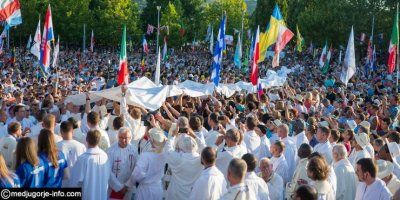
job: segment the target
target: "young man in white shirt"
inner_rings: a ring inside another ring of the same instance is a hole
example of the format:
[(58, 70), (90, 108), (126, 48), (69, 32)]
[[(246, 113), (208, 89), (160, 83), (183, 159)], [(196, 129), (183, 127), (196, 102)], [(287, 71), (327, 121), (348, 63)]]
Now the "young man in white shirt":
[(246, 154), (241, 157), (245, 161), (247, 165), (247, 171), (245, 179), (245, 184), (252, 190), (253, 190), (257, 197), (257, 200), (269, 200), (269, 194), (268, 187), (266, 183), (262, 178), (258, 177), (254, 171), (257, 165), (257, 160), (255, 156), (249, 153)]
[(283, 152), (285, 151), (285, 144), (281, 141), (276, 141), (271, 147), (271, 154), (273, 155), (271, 159), (271, 162), (273, 166), (273, 170), (283, 178), (284, 184), (285, 186), (286, 184), (286, 183), (290, 181), (289, 174), (289, 169), (288, 164), (286, 160), (285, 156)]
[(330, 130), (328, 127), (324, 126), (319, 126), (317, 130), (316, 138), (319, 143), (314, 147), (314, 152), (317, 152), (324, 156), (326, 160), (329, 165), (332, 163), (332, 147), (329, 141), (330, 131)]

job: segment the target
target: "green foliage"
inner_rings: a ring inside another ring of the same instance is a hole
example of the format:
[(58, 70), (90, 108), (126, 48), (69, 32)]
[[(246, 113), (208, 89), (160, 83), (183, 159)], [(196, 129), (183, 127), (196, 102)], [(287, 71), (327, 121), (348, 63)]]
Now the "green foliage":
[[(164, 26), (168, 26), (169, 28), (169, 35), (165, 32), (166, 31), (162, 32), (161, 36), (163, 36), (167, 35), (168, 41), (168, 45), (173, 47), (177, 47), (181, 45), (182, 41), (182, 40), (179, 34), (180, 25), (179, 23), (181, 20), (180, 14), (176, 9), (173, 3), (169, 2), (169, 3), (166, 9), (162, 12), (162, 16), (161, 23)], [(162, 38), (160, 38), (160, 44), (162, 47), (163, 42)]]

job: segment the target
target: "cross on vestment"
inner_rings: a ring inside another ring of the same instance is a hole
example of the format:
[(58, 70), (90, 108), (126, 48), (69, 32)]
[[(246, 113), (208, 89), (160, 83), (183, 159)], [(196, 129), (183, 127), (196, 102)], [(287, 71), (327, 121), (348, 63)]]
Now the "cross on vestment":
[(115, 165), (113, 165), (113, 170), (115, 173), (116, 177), (118, 177), (118, 174), (121, 169), (120, 168), (120, 162), (123, 161), (118, 158), (114, 161)]
[(133, 165), (132, 167), (133, 163), (134, 155), (132, 154), (129, 155), (130, 165), (130, 169), (132, 169)]

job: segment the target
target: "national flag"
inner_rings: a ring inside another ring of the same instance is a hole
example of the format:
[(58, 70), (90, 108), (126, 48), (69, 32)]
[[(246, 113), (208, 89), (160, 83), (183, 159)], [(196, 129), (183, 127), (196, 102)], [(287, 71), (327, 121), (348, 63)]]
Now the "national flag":
[(322, 51), (319, 61), (320, 68), (322, 68), (324, 65), (326, 60), (327, 54), (327, 43), (325, 43), (325, 45)]
[(392, 30), (392, 31), (389, 49), (388, 69), (388, 71), (389, 75), (390, 74), (394, 72), (396, 63), (397, 51), (397, 50), (399, 47), (399, 29), (398, 25), (399, 21), (398, 13), (398, 7), (397, 9)]
[(211, 29), (210, 44), (209, 49), (212, 55), (213, 51), (214, 39), (213, 30), (213, 26)]
[(9, 26), (10, 27), (18, 25), (22, 23), (22, 19), (21, 15), (20, 4), (19, 0), (1, 0), (0, 3), (0, 21), (6, 21), (8, 27)]
[[(252, 34), (251, 38), (251, 42), (249, 56), (249, 57), (251, 61), (253, 57), (254, 47), (254, 39), (255, 39)], [(257, 34), (256, 32), (255, 34)]]
[(330, 47), (329, 51), (328, 51), (324, 65), (322, 69), (321, 70), (323, 74), (326, 74), (328, 71), (330, 66), (330, 62), (332, 50), (332, 47)]
[(92, 29), (91, 38), (90, 51), (93, 52), (94, 52), (94, 44), (95, 42), (94, 37), (94, 33)]
[(356, 72), (355, 52), (354, 43), (354, 34), (353, 27), (352, 27), (348, 42), (345, 56), (344, 61), (344, 63), (340, 77), (340, 80), (347, 86), (348, 81), (349, 81)]
[(281, 24), (279, 24), (279, 28), (278, 37), (275, 46), (274, 56), (273, 58), (272, 67), (276, 67), (279, 66), (279, 56), (280, 52), (284, 49), (286, 45), (291, 39), (294, 35), (287, 27)]
[(143, 52), (146, 52), (144, 53), (148, 54), (149, 50), (147, 42), (145, 37), (143, 34), (142, 44)]
[(342, 49), (340, 47), (339, 55), (339, 59), (338, 64), (340, 67), (342, 60)]
[(40, 18), (39, 20), (36, 31), (34, 37), (32, 45), (30, 49), (30, 52), (34, 55), (40, 60), (40, 56), (41, 40), (42, 38), (40, 28)]
[(242, 63), (241, 58), (242, 60), (242, 46), (240, 37), (240, 33), (238, 36), (238, 39), (235, 51), (234, 58), (234, 63), (237, 68), (241, 68)]
[(302, 47), (303, 47), (305, 43), (304, 39), (300, 33), (298, 26), (296, 26), (297, 36), (296, 47), (298, 52), (302, 52)]
[(160, 48), (158, 49), (157, 60), (156, 69), (155, 76), (155, 80), (154, 82), (156, 86), (159, 86), (160, 84), (160, 69), (161, 61)]
[(360, 44), (364, 42), (366, 37), (366, 34), (365, 33), (361, 33), (360, 40)]
[(258, 84), (258, 65), (260, 57), (260, 33), (259, 26), (258, 26), (255, 40), (254, 44), (254, 49), (252, 61), (252, 65), (250, 79), (252, 84), (255, 86)]
[(55, 68), (56, 66), (59, 53), (59, 47), (60, 49), (59, 44), (60, 37), (58, 36), (57, 44), (56, 45), (54, 49), (53, 56), (53, 60), (52, 67)]
[(119, 60), (119, 65), (118, 80), (117, 78), (118, 85), (127, 84), (128, 84), (128, 74), (129, 76), (128, 67), (128, 63), (126, 51), (126, 26), (124, 26), (123, 31), (121, 42), (121, 47)]
[(155, 27), (149, 24), (148, 23), (147, 32), (146, 31), (147, 35), (149, 35), (153, 33), (154, 31), (154, 29)]
[(279, 29), (279, 24), (285, 25), (285, 23), (282, 15), (277, 4), (276, 3), (268, 25), (265, 33), (261, 34), (260, 37), (260, 58), (258, 62), (262, 62), (265, 59), (267, 51), (268, 48), (277, 41)]
[(51, 41), (54, 41), (54, 37), (52, 19), (51, 8), (49, 4), (46, 14), (44, 28), (41, 42), (40, 57), (40, 64), (45, 74), (46, 72), (47, 74), (50, 63), (50, 59)]
[(167, 45), (167, 39), (165, 35), (164, 39), (163, 54), (163, 60), (164, 62), (168, 60), (168, 56)]
[(215, 86), (218, 87), (219, 83), (220, 75), (220, 71), (222, 63), (223, 52), (224, 48), (225, 30), (225, 26), (226, 18), (224, 15), (221, 21), (218, 33), (217, 40), (216, 44), (214, 48), (213, 61), (212, 67), (211, 78), (212, 79)]
[(140, 61), (140, 65), (142, 72), (145, 68), (145, 60), (143, 55), (142, 54), (141, 63)]
[(30, 33), (29, 37), (26, 48), (28, 51), (30, 49), (32, 42), (32, 38)]
[(262, 84), (260, 83), (258, 83), (257, 91), (258, 97), (258, 99), (261, 99), (261, 95), (265, 94), (264, 93), (262, 86)]

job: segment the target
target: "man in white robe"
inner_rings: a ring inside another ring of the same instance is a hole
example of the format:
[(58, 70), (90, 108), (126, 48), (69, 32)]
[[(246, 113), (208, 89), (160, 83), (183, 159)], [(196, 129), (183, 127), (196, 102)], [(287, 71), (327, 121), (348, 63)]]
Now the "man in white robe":
[(257, 200), (269, 200), (269, 194), (268, 187), (266, 183), (262, 178), (258, 177), (256, 173), (254, 171), (257, 165), (257, 160), (255, 156), (249, 153), (247, 153), (241, 158), (246, 162), (247, 166), (247, 171), (244, 183), (251, 189), (249, 190), (253, 190), (257, 197)]
[(269, 158), (264, 158), (260, 160), (260, 173), (259, 175), (267, 184), (269, 192), (269, 196), (271, 200), (283, 200), (284, 196), (284, 183), (282, 177), (278, 174), (274, 172), (272, 163)]
[(230, 161), (228, 168), (227, 177), (228, 181), (229, 179), (229, 184), (230, 186), (227, 191), (220, 199), (221, 200), (252, 200), (257, 199), (255, 192), (249, 187), (244, 182), (245, 177), (247, 169), (247, 166), (245, 161), (241, 159), (237, 158), (235, 158)]
[(4, 137), (0, 139), (0, 152), (3, 156), (6, 163), (6, 165), (8, 169), (13, 171), (15, 168), (16, 155), (15, 154), (17, 143), (17, 139), (21, 137), (22, 137), (22, 128), (20, 123), (18, 122), (11, 122), (8, 126), (8, 134)]
[(365, 133), (358, 133), (360, 134), (355, 134), (354, 137), (355, 138), (352, 142), (354, 147), (349, 157), (349, 160), (355, 170), (357, 161), (363, 158), (371, 158), (369, 153), (366, 149), (367, 143), (369, 143), (369, 138), (367, 134)]
[(246, 124), (247, 132), (244, 133), (244, 143), (246, 144), (247, 152), (252, 154), (254, 155), (258, 155), (259, 153), (259, 149), (261, 141), (260, 137), (257, 134), (254, 130), (256, 127), (256, 121), (254, 117), (251, 116), (246, 118)]
[(110, 198), (120, 197), (123, 196), (123, 199), (130, 200), (134, 191), (133, 188), (128, 189), (125, 184), (130, 178), (135, 166), (138, 155), (135, 147), (130, 143), (131, 139), (131, 134), (130, 130), (126, 127), (121, 127), (118, 131), (118, 141), (110, 147), (107, 151), (108, 158), (111, 165), (110, 186), (109, 190), (110, 194)]
[(193, 185), (190, 195), (189, 199), (194, 200), (218, 200), (226, 192), (227, 184), (224, 176), (218, 169), (215, 165), (216, 157), (216, 152), (214, 148), (210, 147), (205, 147), (201, 153), (201, 163), (203, 164), (204, 168), (199, 177)]
[(73, 167), (75, 164), (79, 156), (86, 152), (86, 146), (81, 143), (75, 140), (73, 140), (73, 126), (70, 122), (66, 121), (61, 123), (60, 128), (61, 133), (63, 140), (57, 143), (57, 146), (58, 150), (64, 153), (65, 158), (67, 161), (66, 176), (64, 176), (64, 181), (63, 179), (62, 187), (71, 187), (70, 182), (71, 172), (70, 172)]
[(273, 171), (281, 176), (284, 182), (284, 185), (286, 185), (286, 183), (290, 181), (289, 174), (289, 168), (287, 162), (283, 153), (285, 149), (285, 145), (282, 141), (278, 141), (276, 142), (271, 147), (271, 152), (273, 156), (271, 159), (271, 163), (273, 166)]
[(288, 135), (289, 133), (289, 127), (285, 124), (283, 124), (278, 127), (278, 135), (285, 145), (284, 155), (288, 165), (288, 180), (286, 181), (290, 181), (292, 177), (296, 167), (296, 163), (297, 151), (296, 145)]
[(353, 167), (347, 158), (347, 151), (344, 145), (340, 144), (333, 146), (333, 158), (334, 162), (333, 167), (334, 165), (334, 171), (336, 175), (337, 181), (337, 186), (336, 199), (339, 200), (353, 199), (355, 198), (356, 188), (356, 175)]
[(82, 187), (82, 199), (85, 200), (107, 200), (108, 198), (107, 192), (109, 180), (111, 172), (111, 166), (106, 153), (98, 147), (101, 138), (101, 134), (98, 130), (88, 131), (86, 139), (88, 147), (87, 151), (79, 157), (71, 171), (71, 186), (76, 187)]
[(296, 145), (296, 149), (300, 148), (301, 144), (305, 143), (308, 144), (309, 144), (308, 138), (306, 137), (305, 130), (305, 123), (302, 119), (299, 119), (295, 120), (293, 125), (294, 137), (293, 135), (294, 142)]
[(307, 173), (308, 157), (311, 155), (312, 151), (312, 147), (309, 145), (305, 143), (304, 143), (302, 144), (301, 144), (298, 150), (298, 154), (299, 160), (294, 173), (290, 186), (290, 188), (296, 188), (301, 184), (306, 184), (311, 182), (311, 180), (308, 176)]
[(320, 126), (317, 130), (316, 138), (319, 143), (314, 147), (314, 152), (317, 152), (321, 154), (326, 160), (329, 165), (331, 165), (333, 160), (332, 157), (332, 147), (329, 141), (330, 134), (330, 130), (329, 128), (324, 126)]
[(359, 181), (360, 181), (357, 187), (355, 198), (355, 200), (386, 200), (391, 199), (392, 195), (388, 188), (386, 187), (385, 183), (381, 179), (377, 178), (377, 168), (374, 162), (371, 158), (362, 158), (356, 162), (356, 173)]

